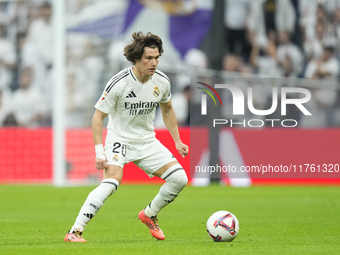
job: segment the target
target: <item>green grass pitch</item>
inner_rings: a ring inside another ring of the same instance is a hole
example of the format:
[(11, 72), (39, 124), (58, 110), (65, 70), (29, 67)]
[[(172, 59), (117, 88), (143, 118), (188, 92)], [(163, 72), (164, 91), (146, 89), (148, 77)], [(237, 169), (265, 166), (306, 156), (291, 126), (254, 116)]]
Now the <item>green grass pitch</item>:
[[(62, 240), (72, 225), (84, 200), (93, 187), (54, 188), (46, 186), (6, 186), (0, 186), (0, 254), (80, 254), (84, 255), (107, 254), (212, 254), (309, 254), (340, 254), (340, 187), (296, 186), (255, 186), (248, 188), (236, 188), (213, 185), (203, 188), (187, 186), (176, 200), (159, 214), (159, 223), (166, 236), (165, 241), (158, 241), (151, 237), (148, 229), (137, 220), (137, 213), (147, 205), (157, 192), (160, 186), (154, 185), (121, 185), (116, 193), (108, 199), (100, 211), (87, 226), (84, 236), (88, 243), (67, 243)], [(236, 215), (240, 223), (240, 231), (238, 236), (232, 243), (214, 243), (208, 236), (205, 229), (206, 221), (211, 214), (219, 210), (228, 210)]]

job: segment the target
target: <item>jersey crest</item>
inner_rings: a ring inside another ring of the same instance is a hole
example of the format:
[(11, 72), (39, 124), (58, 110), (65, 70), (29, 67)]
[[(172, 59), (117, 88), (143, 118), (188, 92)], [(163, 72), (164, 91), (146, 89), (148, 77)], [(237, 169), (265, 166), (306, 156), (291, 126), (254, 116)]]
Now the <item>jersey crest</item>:
[(153, 93), (154, 96), (157, 97), (160, 95), (160, 91), (158, 87), (155, 87)]

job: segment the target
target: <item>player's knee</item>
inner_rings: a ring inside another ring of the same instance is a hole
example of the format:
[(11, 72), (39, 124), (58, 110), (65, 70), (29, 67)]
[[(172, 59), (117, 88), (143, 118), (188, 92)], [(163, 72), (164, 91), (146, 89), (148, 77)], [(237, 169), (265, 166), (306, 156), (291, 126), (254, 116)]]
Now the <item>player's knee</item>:
[(186, 185), (188, 183), (188, 179), (186, 173), (180, 164), (175, 164), (177, 165), (172, 166), (166, 171), (162, 177), (164, 180), (168, 182), (168, 184), (176, 189), (180, 192)]
[(119, 184), (121, 183), (123, 176), (123, 168), (117, 165), (108, 165), (104, 172), (104, 178), (107, 179), (112, 179), (117, 180)]
[(188, 182), (188, 178), (185, 171), (183, 169), (182, 171), (178, 171), (175, 177), (176, 177), (176, 180), (175, 181), (177, 185), (180, 189), (182, 189), (186, 186)]

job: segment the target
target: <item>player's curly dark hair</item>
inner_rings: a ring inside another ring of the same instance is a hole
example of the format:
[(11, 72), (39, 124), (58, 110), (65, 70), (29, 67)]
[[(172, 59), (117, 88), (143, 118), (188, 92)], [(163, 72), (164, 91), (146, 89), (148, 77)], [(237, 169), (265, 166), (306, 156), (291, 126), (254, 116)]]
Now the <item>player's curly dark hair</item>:
[(145, 35), (140, 31), (139, 32), (135, 32), (132, 34), (133, 40), (133, 42), (125, 47), (124, 50), (124, 55), (128, 61), (130, 61), (134, 66), (136, 63), (136, 61), (140, 60), (144, 52), (144, 48), (147, 47), (153, 48), (153, 49), (157, 47), (159, 51), (160, 57), (164, 51), (162, 47), (162, 41), (160, 37), (156, 35), (149, 32)]

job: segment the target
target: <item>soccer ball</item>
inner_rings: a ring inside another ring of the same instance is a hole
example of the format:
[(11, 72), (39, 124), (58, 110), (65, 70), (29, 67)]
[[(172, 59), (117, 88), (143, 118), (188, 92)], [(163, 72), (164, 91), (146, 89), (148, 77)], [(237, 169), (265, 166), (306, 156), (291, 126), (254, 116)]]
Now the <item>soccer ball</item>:
[(213, 213), (208, 219), (206, 228), (209, 235), (215, 242), (230, 242), (235, 239), (238, 234), (239, 230), (239, 224), (238, 220), (235, 215), (227, 211), (220, 211)]

